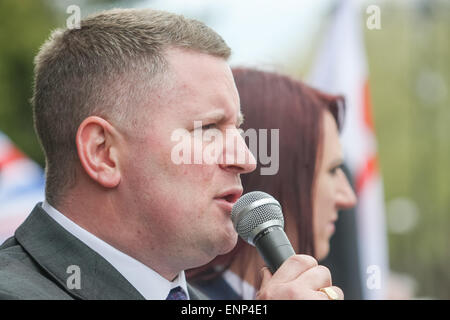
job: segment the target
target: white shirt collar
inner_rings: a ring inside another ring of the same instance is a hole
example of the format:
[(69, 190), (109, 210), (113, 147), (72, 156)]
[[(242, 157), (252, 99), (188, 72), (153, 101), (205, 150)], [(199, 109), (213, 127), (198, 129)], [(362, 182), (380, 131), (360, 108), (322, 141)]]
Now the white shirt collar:
[(135, 288), (140, 292), (145, 299), (150, 300), (165, 300), (171, 289), (181, 285), (189, 299), (189, 295), (184, 271), (181, 271), (174, 281), (169, 281), (150, 268), (137, 260), (118, 250), (86, 230), (79, 226), (53, 207), (47, 201), (43, 201), (42, 207), (48, 214), (51, 217), (65, 229), (89, 247), (100, 255), (106, 260)]

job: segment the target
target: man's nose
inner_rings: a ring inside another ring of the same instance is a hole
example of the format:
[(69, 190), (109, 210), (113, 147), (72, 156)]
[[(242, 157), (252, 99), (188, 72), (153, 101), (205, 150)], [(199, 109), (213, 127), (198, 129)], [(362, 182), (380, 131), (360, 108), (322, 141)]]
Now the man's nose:
[(249, 148), (247, 146), (244, 139), (241, 135), (238, 129), (231, 129), (227, 130), (224, 147), (224, 158), (220, 166), (223, 170), (232, 171), (241, 174), (252, 172), (256, 169), (256, 160)]
[(339, 188), (337, 206), (341, 209), (349, 209), (354, 207), (357, 201), (357, 199), (352, 187), (351, 186), (345, 174), (341, 171), (341, 182)]

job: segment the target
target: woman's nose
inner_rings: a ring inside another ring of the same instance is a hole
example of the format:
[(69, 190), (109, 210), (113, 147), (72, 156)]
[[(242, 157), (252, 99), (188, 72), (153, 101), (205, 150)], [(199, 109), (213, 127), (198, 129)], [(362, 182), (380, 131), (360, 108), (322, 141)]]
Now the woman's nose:
[(355, 194), (347, 178), (343, 172), (341, 170), (341, 182), (339, 188), (338, 197), (338, 201), (337, 206), (341, 209), (349, 209), (355, 206), (357, 199)]

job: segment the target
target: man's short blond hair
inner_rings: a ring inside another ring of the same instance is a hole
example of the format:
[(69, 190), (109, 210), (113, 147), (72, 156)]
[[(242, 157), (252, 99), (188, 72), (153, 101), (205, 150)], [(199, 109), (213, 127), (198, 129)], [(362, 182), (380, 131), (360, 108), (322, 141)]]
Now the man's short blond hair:
[(170, 48), (179, 48), (191, 50), (227, 59), (230, 54), (230, 49), (218, 34), (201, 22), (171, 13), (148, 9), (113, 9), (90, 16), (82, 20), (79, 29), (56, 29), (43, 45), (35, 59), (35, 78), (32, 102), (35, 128), (46, 157), (46, 199), (53, 204), (57, 204), (63, 194), (75, 181), (76, 176), (75, 163), (78, 158), (75, 140), (77, 129), (85, 118), (92, 115), (100, 116), (114, 123), (136, 124), (139, 119), (137, 107), (159, 87), (168, 70), (168, 63), (165, 57), (165, 51)]

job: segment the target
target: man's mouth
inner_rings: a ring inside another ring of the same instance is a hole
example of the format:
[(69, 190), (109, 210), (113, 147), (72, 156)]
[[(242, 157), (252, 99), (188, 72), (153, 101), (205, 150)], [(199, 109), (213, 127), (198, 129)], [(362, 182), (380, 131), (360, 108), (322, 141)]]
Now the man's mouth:
[(228, 212), (231, 212), (233, 206), (237, 201), (240, 197), (242, 195), (243, 191), (241, 187), (235, 187), (226, 190), (218, 195), (214, 199), (220, 206)]

